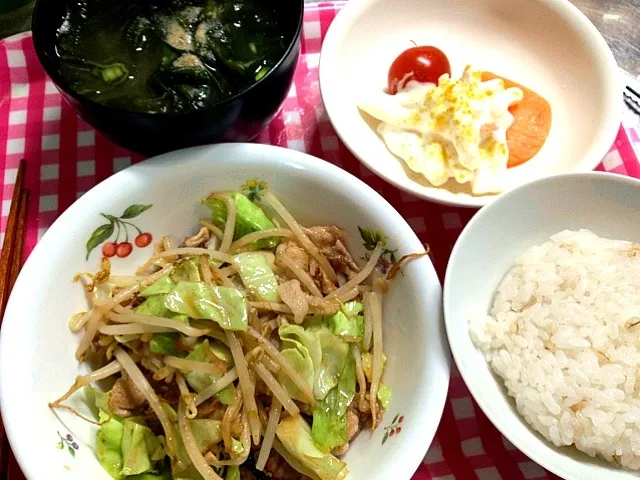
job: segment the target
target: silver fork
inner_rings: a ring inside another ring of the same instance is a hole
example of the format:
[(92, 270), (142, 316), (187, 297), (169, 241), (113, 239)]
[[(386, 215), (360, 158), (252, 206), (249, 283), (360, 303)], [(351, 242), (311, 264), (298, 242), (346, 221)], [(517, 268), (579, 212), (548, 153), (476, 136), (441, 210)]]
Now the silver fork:
[(640, 116), (640, 93), (629, 85), (628, 84), (623, 92), (624, 101), (628, 108), (636, 114)]

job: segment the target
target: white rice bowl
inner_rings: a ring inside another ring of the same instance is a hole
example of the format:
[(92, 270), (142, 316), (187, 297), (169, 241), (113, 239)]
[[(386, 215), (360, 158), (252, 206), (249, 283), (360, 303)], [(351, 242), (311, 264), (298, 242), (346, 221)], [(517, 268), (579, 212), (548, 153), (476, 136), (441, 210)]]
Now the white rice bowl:
[(503, 379), (508, 392), (515, 400), (518, 411), (533, 428), (557, 446), (574, 446), (593, 457), (597, 455), (631, 469), (640, 469), (640, 384), (637, 380), (640, 367), (640, 244), (601, 238), (587, 230), (559, 232), (545, 243), (532, 247), (519, 258), (498, 287), (490, 314), (473, 317), (469, 322), (470, 335), (475, 345), (481, 350), (495, 373)]

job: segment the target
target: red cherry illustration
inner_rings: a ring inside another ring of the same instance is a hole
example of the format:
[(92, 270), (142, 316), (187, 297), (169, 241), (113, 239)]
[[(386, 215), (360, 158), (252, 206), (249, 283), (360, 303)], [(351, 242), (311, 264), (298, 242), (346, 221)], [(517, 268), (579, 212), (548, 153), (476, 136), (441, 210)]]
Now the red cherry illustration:
[(404, 416), (400, 416), (399, 421), (397, 422), (402, 423), (404, 419)]
[(394, 435), (395, 434), (395, 430), (391, 430), (389, 433), (389, 435), (390, 437)]
[(116, 254), (117, 244), (113, 242), (108, 242), (104, 244), (102, 248), (102, 252), (103, 256), (108, 257), (112, 257)]
[(396, 434), (400, 434), (402, 429), (401, 427), (396, 427), (395, 432), (396, 430)]
[(116, 253), (118, 257), (123, 258), (127, 257), (132, 251), (133, 247), (131, 243), (127, 242), (122, 242), (117, 246)]
[(138, 235), (135, 239), (135, 243), (137, 247), (143, 248), (147, 246), (151, 243), (152, 239), (152, 235), (150, 233), (146, 232), (147, 233), (142, 233)]

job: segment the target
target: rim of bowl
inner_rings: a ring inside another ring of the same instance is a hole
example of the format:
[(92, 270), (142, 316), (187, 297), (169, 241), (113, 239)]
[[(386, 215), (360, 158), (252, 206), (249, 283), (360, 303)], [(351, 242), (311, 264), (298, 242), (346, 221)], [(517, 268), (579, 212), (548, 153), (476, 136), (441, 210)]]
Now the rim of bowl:
[(277, 63), (261, 78), (230, 97), (205, 108), (191, 111), (158, 113), (139, 112), (111, 106), (98, 102), (78, 93), (71, 88), (59, 72), (52, 64), (44, 53), (49, 47), (42, 44), (40, 32), (41, 28), (35, 24), (40, 11), (43, 7), (41, 0), (36, 0), (32, 17), (31, 26), (34, 48), (39, 61), (46, 73), (51, 79), (55, 86), (79, 102), (87, 104), (94, 108), (101, 108), (116, 112), (122, 112), (143, 119), (147, 119), (163, 117), (168, 118), (180, 118), (184, 116), (203, 113), (231, 103), (252, 90), (272, 76), (273, 72), (279, 68), (292, 51), (300, 42), (301, 34), (304, 18), (304, 0), (298, 0), (299, 14), (294, 34), (285, 51), (280, 57)]
[[(376, 0), (361, 0), (357, 2), (349, 2), (343, 7), (329, 27), (322, 46), (319, 67), (319, 82), (321, 97), (331, 123), (339, 138), (359, 161), (378, 176), (401, 190), (411, 193), (421, 198), (441, 204), (460, 207), (479, 208), (491, 203), (513, 189), (507, 190), (495, 195), (480, 196), (458, 195), (451, 198), (441, 198), (414, 182), (406, 183), (406, 174), (401, 180), (396, 176), (388, 175), (370, 159), (361, 156), (351, 141), (342, 119), (332, 110), (335, 103), (332, 89), (328, 88), (327, 69), (327, 62), (335, 63), (339, 44), (351, 26)], [(623, 110), (623, 102), (620, 94), (621, 84), (618, 65), (612, 52), (602, 35), (584, 13), (568, 0), (534, 0), (547, 6), (569, 20), (578, 28), (586, 32), (591, 40), (590, 48), (595, 51), (595, 55), (609, 74), (608, 103), (618, 107), (609, 109), (609, 114), (602, 132), (587, 154), (573, 171), (549, 175), (541, 178), (569, 173), (584, 173), (592, 171), (602, 161), (614, 142), (619, 129)], [(430, 188), (438, 191), (438, 186)]]
[[(45, 239), (56, 234), (81, 210), (84, 202), (107, 197), (106, 193), (118, 184), (120, 178), (128, 173), (131, 169), (138, 170), (154, 164), (169, 165), (175, 152), (192, 152), (208, 150), (222, 150), (230, 148), (247, 148), (257, 152), (264, 150), (286, 151), (290, 153), (277, 156), (277, 163), (283, 167), (310, 173), (315, 177), (329, 178), (356, 189), (360, 195), (374, 201), (376, 207), (385, 209), (390, 219), (401, 227), (416, 249), (424, 248), (414, 231), (396, 209), (376, 191), (357, 177), (328, 162), (322, 161), (308, 154), (272, 145), (245, 143), (221, 143), (213, 145), (196, 146), (162, 154), (126, 168), (94, 186), (57, 218), (34, 248), (21, 271), (13, 290), (19, 290), (27, 279), (24, 272), (28, 272), (44, 253)], [(424, 343), (435, 342), (432, 351), (440, 359), (436, 362), (425, 362), (424, 373), (431, 372), (432, 376), (425, 378), (425, 384), (433, 385), (434, 372), (438, 379), (438, 392), (434, 396), (434, 407), (427, 411), (422, 408), (422, 423), (430, 427), (426, 433), (431, 437), (430, 443), (420, 443), (409, 451), (403, 464), (395, 469), (405, 470), (407, 480), (411, 478), (433, 441), (443, 413), (450, 379), (451, 358), (444, 328), (441, 284), (431, 260), (427, 256), (428, 264), (415, 270), (416, 283), (424, 288), (430, 283), (430, 275), (435, 281), (435, 287), (439, 290), (440, 301), (435, 307), (438, 312), (435, 325), (438, 338), (432, 339), (429, 330), (425, 328)], [(22, 443), (16, 444), (14, 429), (18, 427), (11, 421), (19, 412), (7, 413), (5, 398), (7, 375), (0, 375), (0, 413), (4, 421), (4, 426), (15, 457), (23, 472), (29, 479), (35, 478), (32, 468), (32, 452)], [(20, 308), (12, 294), (7, 305), (5, 323), (0, 331), (0, 372), (4, 372), (5, 359), (9, 354), (5, 345), (9, 343), (6, 327), (12, 328), (18, 317), (12, 313)], [(275, 162), (264, 160), (259, 154), (252, 157), (245, 155), (234, 159), (235, 165), (241, 166), (248, 163), (261, 164), (267, 169)], [(426, 304), (421, 297), (416, 300), (426, 309)], [(430, 320), (425, 317), (424, 324)]]
[[(463, 248), (462, 244), (466, 241), (477, 224), (483, 221), (483, 217), (491, 211), (493, 206), (505, 202), (510, 202), (512, 195), (520, 195), (522, 190), (536, 188), (543, 183), (561, 181), (566, 178), (574, 179), (583, 177), (596, 178), (603, 182), (624, 183), (640, 188), (640, 179), (607, 172), (594, 171), (592, 172), (573, 172), (554, 175), (538, 179), (503, 194), (496, 201), (479, 211), (467, 224), (458, 238), (451, 253), (443, 285), (443, 309), (449, 347), (460, 374), (473, 398), (495, 428), (517, 448), (535, 462), (555, 474), (563, 478), (568, 478), (571, 473), (555, 465), (549, 466), (544, 457), (537, 449), (527, 443), (514, 439), (509, 429), (498, 416), (491, 414), (486, 406), (491, 400), (480, 395), (476, 384), (466, 370), (458, 368), (458, 359), (466, 355), (466, 351), (457, 350), (448, 332), (456, 331), (454, 323), (449, 312), (451, 301), (447, 292), (452, 289), (449, 271), (449, 266), (454, 263), (459, 251)], [(557, 448), (546, 438), (542, 440), (551, 448)], [(528, 429), (532, 432), (537, 433), (529, 423), (525, 422)], [(502, 386), (503, 382), (496, 378), (496, 382)], [(507, 394), (507, 400), (512, 401), (511, 397)], [(495, 376), (491, 368), (490, 373)], [(575, 445), (570, 447), (576, 449)]]

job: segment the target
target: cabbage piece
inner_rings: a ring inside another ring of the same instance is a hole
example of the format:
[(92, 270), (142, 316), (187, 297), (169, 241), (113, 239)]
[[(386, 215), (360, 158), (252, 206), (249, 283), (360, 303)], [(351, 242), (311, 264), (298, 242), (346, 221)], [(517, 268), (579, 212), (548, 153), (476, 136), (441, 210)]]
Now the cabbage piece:
[(86, 387), (85, 391), (88, 401), (94, 402), (99, 411), (98, 416), (101, 425), (96, 435), (96, 455), (99, 462), (109, 475), (116, 480), (172, 480), (170, 473), (161, 471), (164, 466), (165, 452), (163, 437), (156, 437), (141, 417), (123, 419), (107, 413), (110, 393), (104, 393), (92, 387)]
[(213, 445), (222, 441), (221, 426), (221, 422), (217, 420), (207, 419), (187, 419), (192, 431), (194, 437), (201, 453), (205, 453)]
[(97, 414), (100, 426), (96, 434), (96, 456), (100, 464), (110, 476), (116, 480), (120, 480), (122, 477), (120, 473), (123, 465), (123, 457), (121, 448), (124, 430), (123, 420), (116, 416), (108, 414), (109, 409), (108, 404), (110, 393), (103, 392), (89, 385), (84, 388), (85, 396), (88, 404)]
[(217, 358), (229, 364), (233, 364), (233, 358), (232, 354), (230, 350), (227, 346), (212, 340), (209, 345), (211, 350)]
[(166, 294), (172, 291), (176, 284), (170, 278), (169, 274), (166, 274), (161, 277), (155, 282), (143, 290), (141, 291), (139, 295), (146, 298), (155, 295)]
[[(201, 480), (201, 476), (193, 465), (189, 456), (187, 453), (178, 428), (177, 421), (177, 412), (168, 404), (163, 402), (163, 407), (168, 416), (170, 421), (176, 449), (176, 461), (174, 461), (172, 466), (173, 470), (173, 480)], [(212, 443), (216, 443), (217, 437), (221, 436), (219, 422), (205, 419), (197, 419), (193, 420), (187, 419), (192, 429), (197, 444), (203, 454), (206, 446)], [(165, 444), (165, 450), (168, 456), (169, 454), (167, 446)]]
[(364, 332), (364, 318), (362, 314), (363, 308), (363, 304), (356, 301), (351, 301), (342, 305), (340, 310), (331, 316), (326, 316), (324, 320), (331, 332), (336, 335), (341, 337), (347, 341), (356, 342), (363, 338)]
[(356, 301), (349, 301), (342, 305), (341, 309), (347, 316), (352, 317), (358, 315), (362, 313), (364, 309), (363, 303)]
[[(361, 355), (362, 365), (367, 381), (371, 382), (372, 378), (372, 373), (373, 357), (372, 353), (368, 352), (363, 352)], [(387, 358), (384, 352), (382, 356), (383, 360), (383, 372), (386, 365)]]
[(344, 369), (347, 358), (351, 358), (349, 345), (338, 337), (330, 332), (326, 327), (321, 328), (315, 328), (311, 330), (318, 338), (322, 348), (322, 358), (320, 366), (316, 373), (314, 388), (314, 395), (316, 399), (322, 400), (326, 397), (330, 390), (337, 386), (341, 374)]
[[(281, 353), (286, 360), (311, 384), (316, 399), (321, 400), (325, 398), (329, 391), (337, 385), (349, 353), (349, 345), (331, 332), (322, 322), (311, 319), (305, 323), (306, 328), (296, 325), (280, 326), (279, 333), (282, 343)], [(278, 372), (278, 378), (291, 397), (300, 401), (305, 401), (300, 391), (284, 372)]]
[[(187, 419), (195, 440), (200, 452), (204, 454), (211, 449), (212, 446), (222, 441), (221, 425), (221, 421), (209, 419)], [(173, 480), (198, 480), (202, 478), (191, 462), (190, 458), (187, 453), (180, 435), (174, 436), (177, 450), (177, 456), (184, 467), (178, 472), (174, 472)], [(165, 408), (173, 424), (174, 434), (178, 432), (177, 421), (177, 416), (175, 410), (171, 407), (165, 404)], [(233, 446), (233, 451), (242, 453), (245, 449), (240, 442), (232, 438)]]
[(100, 464), (113, 479), (118, 480), (122, 479), (121, 472), (123, 465), (123, 457), (121, 448), (124, 430), (124, 426), (121, 420), (114, 416), (110, 416), (101, 410), (99, 414), (99, 421), (101, 425), (96, 435), (96, 456)]
[(234, 260), (237, 266), (242, 281), (246, 288), (256, 293), (259, 298), (265, 301), (274, 302), (280, 302), (280, 296), (278, 290), (278, 282), (276, 277), (263, 254), (255, 252), (248, 252), (235, 255)]
[[(311, 387), (314, 384), (315, 372), (312, 361), (306, 348), (302, 346), (298, 348), (292, 348), (286, 349), (281, 352), (284, 360), (292, 366), (307, 382)], [(286, 373), (280, 371), (277, 375), (278, 380), (292, 398), (303, 402), (307, 401), (298, 387), (294, 384)]]
[[(236, 207), (236, 218), (234, 234), (234, 241), (250, 233), (267, 229), (275, 228), (276, 226), (267, 216), (261, 208), (255, 204), (246, 196), (239, 192), (232, 192), (231, 197)], [(226, 204), (223, 200), (216, 198), (205, 198), (201, 202), (212, 210), (212, 223), (224, 230), (227, 217), (227, 209)], [(280, 238), (267, 238), (257, 241), (252, 244), (255, 249), (263, 249), (275, 247), (279, 242)]]
[(321, 451), (326, 453), (348, 442), (346, 412), (355, 395), (356, 383), (355, 361), (352, 355), (348, 355), (336, 387), (329, 391), (324, 400), (317, 403), (313, 413), (312, 436), (314, 442)]
[(390, 387), (386, 384), (380, 383), (377, 395), (378, 400), (383, 409), (386, 410), (388, 409), (391, 399), (392, 395), (392, 391)]
[[(181, 436), (178, 434), (177, 415), (174, 409), (167, 404), (163, 404), (172, 424), (176, 448), (177, 458), (182, 466), (181, 470), (176, 470), (176, 463), (174, 463), (173, 480), (201, 480), (201, 476), (193, 465), (190, 458), (187, 453)], [(211, 446), (216, 444), (222, 441), (221, 426), (221, 422), (217, 420), (205, 419), (187, 419), (200, 452), (203, 454), (210, 450)], [(237, 448), (235, 444), (237, 442), (240, 446), (241, 451), (244, 450), (241, 443), (234, 439), (234, 452)]]
[(202, 281), (199, 268), (196, 262), (193, 257), (188, 257), (188, 259), (186, 260), (170, 274), (172, 283), (178, 283), (181, 281), (185, 281), (198, 282)]
[(137, 307), (134, 310), (136, 314), (155, 316), (177, 320), (188, 324), (188, 316), (183, 314), (176, 313), (166, 308), (165, 304), (166, 294), (160, 294), (151, 296)]
[(239, 466), (230, 466), (229, 468), (228, 466), (225, 476), (225, 480), (241, 480), (240, 470)]
[(156, 463), (164, 458), (165, 454), (162, 444), (149, 428), (144, 424), (144, 420), (140, 418), (126, 418), (123, 423), (124, 428), (121, 447), (123, 463), (121, 472), (122, 477), (155, 471)]
[(299, 415), (283, 418), (276, 428), (276, 435), (283, 448), (278, 450), (291, 465), (303, 474), (321, 480), (343, 480), (347, 474), (346, 464), (329, 453), (324, 453), (317, 448), (312, 438), (311, 429), (302, 417)]
[(277, 437), (273, 441), (273, 447), (277, 452), (278, 454), (282, 456), (291, 467), (306, 477), (313, 480), (319, 480), (320, 476), (316, 475), (314, 471), (308, 468), (300, 461), (287, 450), (284, 447)]
[(240, 290), (233, 288), (215, 286), (200, 282), (180, 281), (173, 291), (165, 296), (164, 303), (165, 307), (171, 311), (180, 314), (196, 319), (206, 319), (214, 321), (227, 330), (237, 330), (246, 331), (248, 323), (248, 303), (246, 298)]
[(149, 343), (149, 346), (152, 353), (180, 357), (184, 357), (188, 354), (184, 350), (180, 350), (177, 346), (177, 342), (180, 338), (180, 334), (176, 333), (158, 333), (153, 335)]
[(322, 359), (322, 347), (318, 337), (312, 330), (307, 330), (300, 325), (289, 325), (283, 325), (279, 328), (278, 332), (281, 339), (281, 346), (282, 350), (290, 348), (306, 348), (313, 364), (314, 370), (320, 367)]
[[(317, 336), (311, 332), (298, 325), (284, 325), (279, 328), (278, 332), (281, 340), (281, 352), (286, 361), (308, 382), (312, 389), (315, 381), (316, 373), (320, 367), (322, 358), (322, 350), (320, 342)], [(298, 388), (284, 371), (279, 371), (276, 377), (292, 398), (302, 401), (307, 401)]]
[[(207, 338), (196, 346), (185, 359), (202, 362), (209, 362), (209, 357), (206, 350), (209, 349), (219, 358), (228, 363), (232, 363), (232, 357), (229, 349), (215, 343), (210, 343)], [(205, 389), (222, 376), (217, 374), (211, 374), (195, 372), (191, 372), (186, 375), (186, 382), (198, 393)], [(229, 385), (215, 395), (216, 398), (225, 405), (230, 405), (235, 398), (235, 386)]]
[(97, 417), (100, 411), (105, 412), (109, 412), (108, 401), (109, 403), (110, 394), (102, 391), (96, 388), (91, 385), (87, 385), (84, 389), (85, 396), (87, 403), (95, 414)]

